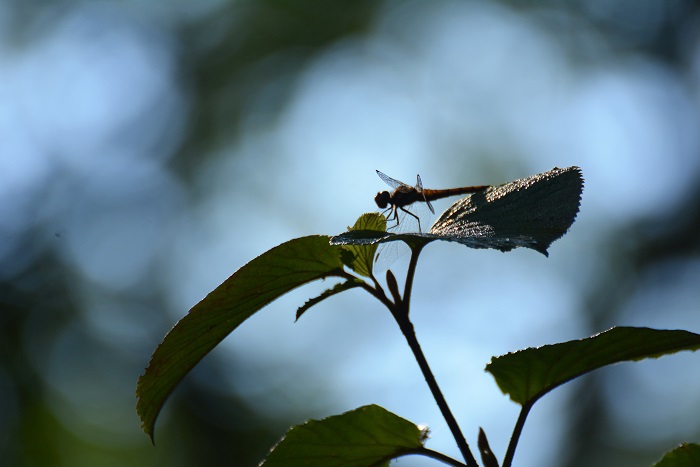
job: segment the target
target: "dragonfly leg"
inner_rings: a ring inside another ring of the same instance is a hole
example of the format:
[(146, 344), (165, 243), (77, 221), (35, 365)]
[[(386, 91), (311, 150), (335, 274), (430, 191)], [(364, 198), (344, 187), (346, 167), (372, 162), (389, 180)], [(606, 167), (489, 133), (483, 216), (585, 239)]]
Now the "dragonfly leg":
[[(402, 211), (413, 217), (417, 220), (419, 229), (419, 233), (421, 233), (422, 232), (420, 222), (420, 218), (413, 213), (407, 210), (402, 207), (399, 207)], [(398, 224), (398, 217), (397, 219), (397, 226)]]
[[(382, 213), (386, 218), (387, 222), (392, 221), (396, 221), (396, 224), (392, 226), (387, 226), (387, 230), (392, 229), (397, 227), (399, 223), (398, 216), (395, 206), (391, 205), (391, 206), (382, 212)], [(389, 213), (387, 217), (386, 213), (389, 212)]]

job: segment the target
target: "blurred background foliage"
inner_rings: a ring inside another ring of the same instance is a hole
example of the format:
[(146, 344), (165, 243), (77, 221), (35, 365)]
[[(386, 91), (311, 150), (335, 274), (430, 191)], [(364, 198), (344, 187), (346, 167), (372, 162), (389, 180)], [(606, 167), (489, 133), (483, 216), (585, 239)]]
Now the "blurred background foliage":
[[(617, 324), (700, 330), (700, 7), (693, 1), (594, 0), (585, 2), (265, 1), (4, 1), (0, 1), (0, 458), (4, 466), (255, 465), (290, 425), (374, 402), (432, 430), (429, 447), (458, 455), (402, 339), (386, 313), (359, 292), (325, 302), (293, 326), (294, 311), (312, 293), (308, 287), (276, 302), (241, 327), (179, 385), (157, 423), (155, 448), (140, 430), (133, 397), (137, 378), (164, 334), (197, 301), (247, 261), (285, 240), (309, 234), (342, 232), (361, 213), (375, 209), (371, 197), (383, 187), (375, 168), (410, 183), (419, 171), (427, 187), (501, 183), (559, 166), (580, 165), (586, 178), (581, 213), (571, 232), (551, 247), (549, 260), (530, 252), (468, 251), (459, 246), (441, 245), (423, 253), (412, 306), (418, 335), (472, 446), (480, 424), (501, 458), (518, 411), (482, 370), (490, 356), (530, 346), (583, 337)], [(697, 354), (601, 370), (534, 407), (515, 460), (519, 466), (649, 465), (681, 441), (700, 441), (700, 374)], [(401, 465), (424, 465), (405, 458)]]

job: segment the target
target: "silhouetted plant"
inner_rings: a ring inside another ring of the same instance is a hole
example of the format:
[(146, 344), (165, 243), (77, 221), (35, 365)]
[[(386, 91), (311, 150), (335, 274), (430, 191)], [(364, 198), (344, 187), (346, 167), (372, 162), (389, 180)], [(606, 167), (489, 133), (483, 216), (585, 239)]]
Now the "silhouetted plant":
[[(262, 462), (262, 466), (379, 466), (405, 455), (422, 455), (450, 465), (475, 467), (479, 465), (444, 397), (417, 340), (409, 315), (412, 287), (419, 256), (426, 245), (437, 240), (458, 242), (472, 248), (492, 248), (507, 252), (517, 247), (531, 248), (545, 255), (552, 242), (564, 235), (574, 221), (578, 212), (583, 183), (579, 168), (553, 170), (495, 187), (488, 187), (454, 203), (426, 233), (395, 234), (386, 231), (386, 217), (375, 213), (363, 214), (348, 232), (334, 237), (312, 236), (291, 240), (270, 250), (242, 267), (190, 310), (165, 337), (154, 353), (145, 374), (139, 377), (137, 410), (146, 433), (153, 439), (155, 420), (167, 397), (182, 378), (207, 354), (246, 319), (280, 296), (306, 283), (332, 276), (342, 281), (297, 309), (297, 320), (312, 306), (331, 296), (356, 288), (364, 289), (388, 309), (398, 324), (449, 427), (463, 457), (462, 462), (425, 447), (428, 431), (376, 405), (369, 405), (321, 420), (312, 420), (291, 429)], [(680, 351), (700, 349), (700, 335), (680, 330), (657, 330), (646, 328), (616, 327), (588, 338), (527, 349), (492, 358), (486, 369), (495, 379), (500, 389), (522, 408), (501, 464), (491, 450), (485, 433), (480, 429), (477, 447), (485, 467), (511, 467), (517, 445), (527, 417), (534, 404), (553, 389), (589, 372), (610, 364), (658, 357)], [(402, 294), (394, 274), (389, 269), (386, 273), (386, 292), (373, 273), (378, 244), (401, 240), (410, 247), (411, 255)], [(666, 454), (656, 467), (700, 466), (700, 445), (685, 444)]]

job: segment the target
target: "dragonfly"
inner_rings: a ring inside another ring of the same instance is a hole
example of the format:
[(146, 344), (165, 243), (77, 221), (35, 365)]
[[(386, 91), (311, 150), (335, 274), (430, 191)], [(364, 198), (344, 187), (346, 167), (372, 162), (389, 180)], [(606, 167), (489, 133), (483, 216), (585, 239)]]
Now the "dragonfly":
[(390, 177), (378, 170), (376, 170), (379, 177), (386, 183), (393, 188), (393, 192), (385, 191), (378, 192), (374, 199), (378, 207), (385, 210), (384, 213), (389, 212), (388, 219), (394, 220), (396, 224), (389, 228), (396, 228), (399, 224), (398, 210), (400, 210), (413, 217), (418, 221), (419, 232), (421, 232), (420, 218), (405, 208), (416, 202), (425, 202), (432, 214), (436, 214), (430, 201), (458, 195), (469, 194), (485, 190), (490, 187), (489, 185), (473, 186), (445, 189), (424, 189), (420, 175), (417, 175), (417, 182), (415, 186), (411, 186)]

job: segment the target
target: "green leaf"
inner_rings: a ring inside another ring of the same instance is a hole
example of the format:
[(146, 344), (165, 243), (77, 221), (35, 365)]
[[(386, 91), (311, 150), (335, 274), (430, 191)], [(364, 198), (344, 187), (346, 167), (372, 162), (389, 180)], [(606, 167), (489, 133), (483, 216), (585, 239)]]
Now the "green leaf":
[(652, 467), (695, 467), (700, 466), (700, 445), (684, 443), (673, 450), (665, 454), (661, 461), (653, 465)]
[(646, 328), (616, 327), (589, 338), (522, 350), (493, 358), (486, 368), (494, 377), (501, 390), (515, 402), (522, 405), (531, 404), (551, 390), (581, 375), (610, 364), (658, 357), (684, 350), (696, 350), (700, 348), (700, 335), (680, 330), (657, 330)]
[[(350, 244), (342, 246), (344, 250), (350, 252), (353, 256), (344, 257), (344, 263), (359, 275), (366, 277), (371, 277), (375, 254), (378, 246), (377, 244)], [(386, 218), (382, 215), (375, 213), (365, 213), (358, 218), (354, 226), (348, 229), (350, 232), (355, 231), (363, 231), (386, 232)]]
[(309, 282), (331, 276), (344, 274), (340, 255), (341, 249), (329, 245), (329, 238), (325, 236), (310, 236), (289, 241), (270, 250), (245, 265), (225, 281), (190, 310), (165, 337), (152, 356), (148, 367), (138, 381), (136, 394), (138, 398), (137, 411), (142, 421), (142, 428), (153, 440), (155, 420), (166, 399), (181, 379), (206, 355), (240, 324), (267, 304), (293, 289)]
[(438, 240), (457, 242), (472, 248), (491, 248), (506, 252), (518, 247), (531, 248), (547, 256), (550, 244), (564, 235), (573, 223), (579, 210), (583, 181), (580, 167), (569, 167), (564, 169), (555, 168), (549, 171), (513, 181), (499, 186), (494, 186), (460, 199), (444, 212), (427, 233), (410, 233), (398, 234), (363, 231), (346, 232), (331, 239), (332, 244), (346, 244), (365, 245), (401, 240), (412, 246), (412, 242), (420, 244)]
[(270, 452), (261, 467), (341, 466), (348, 467), (388, 466), (391, 459), (421, 450), (428, 433), (412, 423), (376, 405), (368, 405), (340, 415), (333, 416), (320, 420), (310, 420), (303, 424), (291, 428), (284, 437)]
[(324, 300), (325, 299), (337, 294), (353, 288), (361, 286), (363, 282), (359, 279), (353, 279), (337, 284), (332, 288), (326, 290), (318, 296), (309, 300), (297, 310), (296, 317), (297, 321), (308, 309)]

